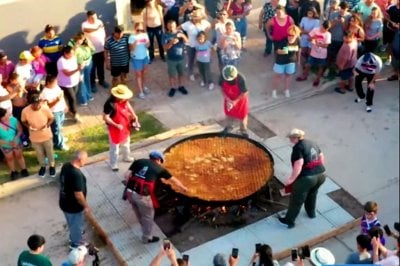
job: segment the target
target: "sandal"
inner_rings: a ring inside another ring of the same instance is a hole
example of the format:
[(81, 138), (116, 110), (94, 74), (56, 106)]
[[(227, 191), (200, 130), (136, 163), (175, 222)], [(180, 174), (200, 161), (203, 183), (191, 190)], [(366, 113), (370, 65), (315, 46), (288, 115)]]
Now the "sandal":
[(319, 79), (315, 80), (314, 79), (313, 86), (316, 87), (319, 85), (320, 81)]
[(301, 77), (297, 77), (296, 80), (297, 81), (303, 81), (307, 80), (307, 77), (299, 76)]
[(387, 78), (387, 81), (391, 81), (398, 80), (398, 75), (395, 75), (395, 74)]
[(333, 90), (336, 92), (341, 94), (345, 94), (347, 92), (345, 90), (341, 90), (341, 89), (337, 87)]

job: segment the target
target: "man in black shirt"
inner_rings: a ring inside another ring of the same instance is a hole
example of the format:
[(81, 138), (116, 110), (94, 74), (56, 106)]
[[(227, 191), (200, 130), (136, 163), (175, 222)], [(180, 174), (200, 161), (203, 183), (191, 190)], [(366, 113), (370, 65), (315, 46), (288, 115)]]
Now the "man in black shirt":
[(303, 204), (309, 218), (315, 218), (316, 214), (316, 200), (319, 187), (323, 184), (326, 178), (324, 174), (325, 170), (324, 163), (324, 156), (317, 144), (304, 138), (305, 132), (299, 129), (292, 129), (288, 136), (290, 140), (294, 145), (291, 157), (292, 166), (293, 170), (285, 186), (287, 187), (291, 186), (292, 190), (290, 198), (288, 210), (285, 217), (280, 217), (278, 218), (281, 223), (287, 225), (288, 228), (293, 228), (295, 224), (295, 220)]
[(151, 243), (159, 241), (159, 237), (151, 235), (154, 222), (154, 209), (158, 207), (158, 202), (155, 193), (155, 183), (158, 178), (167, 179), (184, 191), (188, 190), (178, 179), (174, 177), (163, 167), (161, 165), (164, 161), (163, 154), (157, 151), (152, 151), (149, 155), (149, 159), (139, 159), (134, 161), (127, 172), (125, 174), (125, 178), (128, 183), (127, 188), (128, 198), (137, 217), (141, 225), (143, 233), (142, 238), (143, 243)]
[(62, 168), (60, 174), (60, 193), (59, 204), (60, 208), (64, 213), (70, 233), (70, 247), (75, 248), (84, 244), (82, 236), (84, 221), (84, 212), (89, 212), (89, 207), (86, 198), (87, 189), (86, 186), (86, 178), (80, 170), (86, 162), (88, 155), (86, 151), (78, 151), (71, 162), (65, 163)]

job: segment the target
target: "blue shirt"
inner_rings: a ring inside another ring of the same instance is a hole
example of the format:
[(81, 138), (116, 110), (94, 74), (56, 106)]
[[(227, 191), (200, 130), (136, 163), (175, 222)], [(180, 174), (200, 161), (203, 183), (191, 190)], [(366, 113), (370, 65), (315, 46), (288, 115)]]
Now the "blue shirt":
[(204, 44), (197, 43), (195, 47), (196, 51), (196, 60), (199, 62), (206, 63), (210, 63), (211, 55), (211, 51), (212, 45), (210, 41), (206, 41)]
[[(184, 41), (181, 39), (179, 39), (179, 42), (175, 44), (169, 49), (167, 51), (167, 59), (173, 61), (178, 61), (183, 60), (184, 56), (183, 51), (184, 53)], [(167, 33), (163, 35), (163, 43), (164, 45), (168, 43), (171, 40), (178, 37), (177, 36), (178, 32), (175, 33)]]
[(132, 59), (140, 59), (138, 60), (144, 59), (148, 57), (148, 50), (147, 45), (149, 41), (148, 36), (146, 33), (139, 33), (141, 34), (130, 35), (130, 36), (127, 43), (132, 44), (136, 42), (136, 45), (134, 50), (131, 50), (130, 54)]

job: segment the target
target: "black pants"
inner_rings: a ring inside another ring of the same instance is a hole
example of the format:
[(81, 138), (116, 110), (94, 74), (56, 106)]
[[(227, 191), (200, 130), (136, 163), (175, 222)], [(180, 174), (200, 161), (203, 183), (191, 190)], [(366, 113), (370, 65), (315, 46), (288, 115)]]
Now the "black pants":
[(90, 76), (90, 80), (92, 84), (94, 84), (96, 79), (96, 72), (100, 85), (102, 82), (103, 84), (105, 80), (104, 71), (104, 52), (101, 52), (93, 54), (92, 58), (92, 62), (93, 62), (91, 71)]
[(365, 40), (364, 43), (364, 53), (369, 53), (367, 52), (375, 53), (375, 51), (377, 48), (379, 44), (380, 40), (381, 39), (376, 39), (378, 40)]
[(48, 62), (45, 64), (45, 68), (47, 75), (56, 76), (58, 75), (57, 63), (55, 62)]
[(163, 32), (161, 24), (160, 26), (152, 28), (153, 27), (147, 27), (147, 31), (150, 43), (149, 50), (150, 61), (154, 59), (154, 37), (156, 37), (158, 45), (160, 56), (163, 60), (165, 58), (164, 55), (164, 51), (162, 41)]
[[(366, 74), (357, 70), (358, 75), (356, 76), (355, 81), (355, 86), (357, 94), (360, 99), (364, 99), (366, 96), (366, 105), (368, 106), (372, 106), (373, 104), (373, 102), (374, 90), (370, 89), (369, 84), (373, 78), (375, 74)], [(362, 83), (365, 78), (367, 79), (367, 92), (365, 96), (365, 94), (362, 85)]]
[(76, 98), (77, 86), (71, 87), (69, 88), (60, 86), (64, 93), (65, 99), (68, 106), (70, 112), (75, 116), (77, 112), (77, 102)]

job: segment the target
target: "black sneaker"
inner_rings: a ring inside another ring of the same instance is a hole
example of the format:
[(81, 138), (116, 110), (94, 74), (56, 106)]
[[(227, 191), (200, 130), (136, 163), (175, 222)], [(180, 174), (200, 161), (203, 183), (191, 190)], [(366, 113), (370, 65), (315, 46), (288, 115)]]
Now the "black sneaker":
[(21, 176), (24, 177), (28, 177), (29, 175), (29, 173), (27, 169), (22, 169), (21, 172)]
[(10, 179), (12, 180), (16, 180), (18, 177), (18, 172), (16, 171), (12, 171), (10, 174)]
[(176, 89), (175, 88), (171, 88), (168, 94), (169, 97), (174, 97), (175, 93), (176, 93)]
[(144, 242), (146, 243), (154, 243), (159, 241), (161, 239), (159, 237), (155, 236), (151, 237), (153, 238), (147, 239), (148, 240)]
[(44, 166), (40, 168), (38, 172), (38, 176), (42, 178), (44, 178), (46, 173), (46, 169)]
[(292, 228), (296, 225), (294, 223), (290, 223), (285, 219), (287, 218), (282, 217), (278, 217), (279, 222), (284, 225), (286, 225), (288, 229)]
[(54, 166), (49, 168), (49, 173), (50, 177), (54, 178), (56, 175), (56, 170)]
[(188, 93), (188, 92), (184, 86), (180, 86), (178, 89), (182, 94), (187, 95)]

